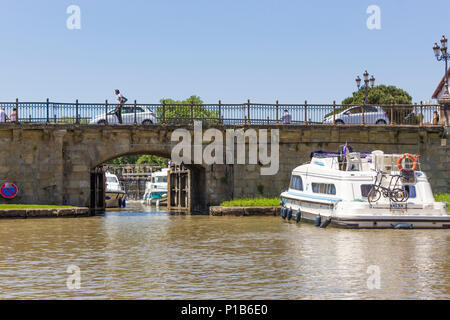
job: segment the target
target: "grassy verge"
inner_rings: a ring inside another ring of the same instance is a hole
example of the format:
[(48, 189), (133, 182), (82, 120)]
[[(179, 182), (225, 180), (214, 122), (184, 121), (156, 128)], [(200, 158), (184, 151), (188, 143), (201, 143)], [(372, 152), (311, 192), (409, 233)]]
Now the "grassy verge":
[(67, 206), (47, 205), (40, 205), (12, 204), (0, 204), (0, 210), (5, 209), (52, 209), (71, 208), (76, 208), (72, 206)]
[(273, 198), (250, 198), (236, 199), (228, 201), (225, 201), (220, 204), (220, 206), (229, 207), (244, 207), (257, 206), (266, 207), (279, 206), (280, 197), (275, 197)]
[(435, 194), (434, 196), (436, 201), (442, 202), (446, 202), (447, 211), (450, 211), (450, 194), (448, 193), (443, 193), (439, 194)]

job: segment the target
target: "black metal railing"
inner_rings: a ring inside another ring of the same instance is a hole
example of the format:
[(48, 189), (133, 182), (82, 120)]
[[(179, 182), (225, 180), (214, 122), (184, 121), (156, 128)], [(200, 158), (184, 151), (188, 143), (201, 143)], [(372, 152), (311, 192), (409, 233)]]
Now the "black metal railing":
[[(211, 124), (236, 125), (251, 124), (259, 125), (263, 124), (338, 125), (346, 124), (351, 125), (367, 125), (371, 124), (392, 125), (438, 125), (437, 117), (440, 111), (439, 105), (419, 104), (396, 105), (392, 104), (382, 105), (341, 105), (334, 102), (330, 104), (310, 104), (306, 101), (300, 104), (281, 104), (277, 101), (272, 104), (265, 104), (246, 102), (239, 104), (224, 104), (220, 102), (216, 104), (165, 104), (142, 104), (135, 102), (122, 105), (121, 110), (122, 123), (132, 125), (166, 124), (170, 125), (191, 124), (195, 121), (200, 121)], [(17, 98), (16, 102), (0, 102), (0, 109), (4, 109), (7, 116), (7, 122), (28, 123), (73, 124), (96, 124), (111, 125), (119, 123), (115, 110), (118, 105), (107, 103), (81, 103), (77, 101), (73, 103), (60, 103), (47, 101), (43, 102), (20, 102)]]

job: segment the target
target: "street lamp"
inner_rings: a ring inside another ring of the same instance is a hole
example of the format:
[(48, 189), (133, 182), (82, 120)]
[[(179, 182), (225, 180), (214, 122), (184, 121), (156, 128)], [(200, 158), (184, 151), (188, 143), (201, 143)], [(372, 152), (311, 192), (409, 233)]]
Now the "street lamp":
[(444, 91), (444, 95), (449, 95), (448, 84), (448, 71), (447, 62), (450, 58), (450, 57), (447, 51), (447, 40), (444, 35), (443, 35), (440, 41), (441, 43), (441, 48), (436, 42), (433, 48), (433, 49), (435, 56), (438, 61), (444, 61), (445, 63), (445, 75), (444, 73), (445, 80)]
[[(375, 84), (375, 79), (373, 75), (372, 75), (369, 80), (369, 74), (366, 69), (363, 75), (364, 80), (365, 96), (365, 104), (367, 104), (367, 98), (369, 83), (370, 83), (371, 88), (373, 88)], [(359, 91), (361, 84), (361, 79), (358, 75), (356, 79), (355, 80)]]

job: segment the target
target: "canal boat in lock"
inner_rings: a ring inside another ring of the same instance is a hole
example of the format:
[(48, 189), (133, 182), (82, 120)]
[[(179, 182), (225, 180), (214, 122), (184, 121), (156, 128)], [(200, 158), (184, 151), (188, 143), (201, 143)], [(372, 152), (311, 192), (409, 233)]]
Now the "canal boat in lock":
[(126, 193), (122, 187), (119, 180), (117, 176), (109, 172), (105, 172), (106, 183), (105, 198), (105, 202), (106, 208), (116, 208), (125, 207)]
[(311, 161), (296, 168), (292, 171), (289, 189), (281, 194), (282, 217), (288, 220), (313, 222), (317, 226), (325, 227), (329, 225), (351, 228), (389, 228), (402, 229), (425, 228), (450, 228), (450, 216), (447, 212), (445, 203), (435, 201), (427, 176), (420, 168), (419, 156), (408, 154), (386, 154), (382, 151), (364, 152), (352, 152), (351, 146), (340, 146), (338, 152), (317, 151), (311, 154)]
[(142, 202), (144, 204), (149, 204), (147, 205), (155, 204), (162, 205), (166, 204), (167, 199), (168, 187), (168, 176), (169, 168), (164, 168), (159, 171), (153, 172), (151, 175), (151, 179), (146, 183), (146, 187)]

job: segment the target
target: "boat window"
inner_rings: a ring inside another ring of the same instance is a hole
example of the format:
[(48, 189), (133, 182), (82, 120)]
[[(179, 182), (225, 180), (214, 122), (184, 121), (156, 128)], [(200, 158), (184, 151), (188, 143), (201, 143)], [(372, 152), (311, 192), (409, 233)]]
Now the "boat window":
[(362, 197), (368, 197), (368, 195), (373, 185), (371, 184), (364, 184), (360, 186), (361, 192)]
[(312, 183), (312, 189), (314, 193), (330, 194), (335, 195), (336, 193), (336, 189), (334, 184), (316, 183)]
[(293, 189), (301, 191), (303, 191), (303, 187), (302, 178), (299, 176), (297, 176), (293, 175), (291, 179), (291, 183), (290, 188)]
[(153, 182), (157, 183), (160, 183), (167, 182), (167, 177), (163, 176), (159, 177), (155, 177), (155, 181)]
[(107, 178), (107, 182), (113, 183), (117, 183), (118, 181), (116, 177), (108, 176)]

